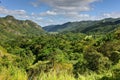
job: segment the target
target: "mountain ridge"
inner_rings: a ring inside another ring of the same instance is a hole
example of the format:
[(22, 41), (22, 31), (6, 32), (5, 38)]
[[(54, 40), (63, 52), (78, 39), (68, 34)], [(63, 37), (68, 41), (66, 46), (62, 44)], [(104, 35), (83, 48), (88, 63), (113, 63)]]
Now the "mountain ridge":
[(75, 32), (85, 33), (98, 32), (102, 31), (102, 33), (107, 33), (105, 32), (104, 31), (104, 30), (109, 32), (109, 29), (111, 31), (115, 28), (119, 27), (120, 23), (120, 18), (104, 18), (106, 19), (98, 20), (93, 20), (95, 21), (91, 20), (86, 21), (74, 22), (70, 22), (59, 25), (57, 25), (47, 26), (43, 27), (43, 29), (49, 32), (62, 32), (60, 33), (65, 32), (74, 32), (77, 33)]
[(42, 34), (46, 32), (42, 29), (42, 27), (41, 26), (34, 22), (30, 20), (19, 20), (10, 15), (5, 16), (7, 17), (1, 17), (0, 20), (0, 36), (1, 36), (0, 40), (5, 38), (5, 39), (18, 37), (19, 35), (19, 37), (22, 36), (27, 36), (25, 37), (30, 36), (37, 36)]

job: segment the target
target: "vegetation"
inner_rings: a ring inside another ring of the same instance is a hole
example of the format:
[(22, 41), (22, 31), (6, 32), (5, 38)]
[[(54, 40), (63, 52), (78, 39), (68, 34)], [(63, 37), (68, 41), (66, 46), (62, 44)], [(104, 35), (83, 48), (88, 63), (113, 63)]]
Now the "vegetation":
[(41, 28), (42, 27), (33, 22), (29, 20), (18, 20), (16, 19), (12, 16), (8, 15), (8, 16), (1, 18), (0, 19), (0, 40), (7, 40), (16, 38), (28, 36), (28, 37), (37, 36), (44, 33), (46, 32)]
[[(9, 31), (8, 33), (7, 33), (1, 32), (0, 33), (3, 39), (0, 39), (0, 80), (120, 80), (120, 30), (119, 28), (115, 28), (112, 32), (107, 33), (103, 35), (104, 34), (93, 34), (94, 32), (90, 34), (76, 33), (69, 32), (56, 34), (56, 33), (52, 34), (46, 33), (37, 33), (37, 36), (36, 33), (38, 31), (29, 34), (25, 34), (24, 36), (25, 37), (16, 35), (17, 36), (8, 36)], [(10, 33), (10, 35), (14, 35), (14, 33)], [(33, 26), (32, 22), (31, 24), (27, 24)], [(4, 33), (5, 38), (3, 37), (3, 33)], [(35, 28), (34, 26), (32, 29)], [(30, 28), (29, 27), (28, 32)]]
[(111, 18), (105, 18), (107, 19), (92, 21), (86, 21), (74, 22), (70, 22), (60, 25), (55, 25), (47, 26), (43, 27), (43, 29), (49, 32), (58, 32), (62, 33), (65, 32), (63, 33), (69, 32), (80, 33), (95, 34), (102, 34), (106, 33), (111, 32), (116, 28), (119, 28), (120, 26), (120, 18), (115, 18), (117, 19)]

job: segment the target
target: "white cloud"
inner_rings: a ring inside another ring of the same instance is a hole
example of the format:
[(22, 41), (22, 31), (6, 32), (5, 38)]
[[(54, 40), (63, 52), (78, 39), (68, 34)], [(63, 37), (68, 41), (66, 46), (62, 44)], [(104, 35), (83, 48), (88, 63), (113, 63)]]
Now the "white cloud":
[(88, 14), (80, 14), (76, 12), (70, 12), (66, 14), (63, 14), (67, 17), (72, 18), (78, 18), (76, 19), (83, 18), (87, 18), (91, 16)]
[[(39, 25), (40, 21), (39, 23), (40, 20), (42, 22), (43, 18), (42, 19), (41, 15), (33, 13), (29, 14), (31, 13), (28, 13), (24, 10), (11, 10), (6, 8), (2, 6), (0, 6), (0, 14), (3, 15), (11, 15), (18, 19), (22, 19), (25, 20), (27, 19), (32, 20), (38, 23)], [(41, 24), (42, 24), (42, 23), (41, 23)]]
[(40, 13), (41, 16), (54, 16), (58, 14), (54, 11), (52, 11), (48, 10), (48, 11)]
[(6, 7), (0, 6), (0, 14), (13, 15), (25, 15), (26, 13), (26, 11), (24, 10), (11, 10), (4, 8)]
[(75, 11), (79, 12), (84, 11), (88, 11), (92, 9), (91, 7), (91, 3), (93, 3), (97, 1), (100, 1), (98, 0), (37, 0), (36, 2), (32, 2), (33, 7), (34, 6), (38, 6), (43, 3), (47, 4), (48, 6), (52, 7), (53, 10), (62, 11), (68, 11), (72, 12)]
[[(120, 17), (120, 12), (105, 13), (98, 15), (93, 16), (93, 15), (86, 14), (82, 14), (81, 12), (88, 11), (92, 9), (91, 5), (90, 4), (96, 1), (99, 1), (97, 0), (75, 0), (77, 1), (73, 0), (51, 0), (53, 1), (47, 0), (41, 0), (43, 2), (47, 4), (53, 8), (44, 12), (38, 13), (40, 14), (32, 13), (28, 13), (27, 11), (23, 10), (14, 10), (8, 9), (2, 6), (0, 6), (0, 14), (7, 15), (12, 15), (19, 19), (29, 19), (34, 21), (39, 24), (43, 26), (55, 24), (60, 24), (70, 21), (70, 22), (75, 21), (90, 20), (95, 20), (111, 17), (116, 18)], [(40, 4), (40, 0), (39, 0), (39, 3), (35, 5), (37, 6), (36, 7)]]
[[(34, 2), (32, 2), (32, 5), (35, 7), (41, 6), (42, 3), (43, 5), (43, 3), (50, 7), (50, 9), (48, 11), (42, 12), (38, 15), (42, 17), (52, 18), (56, 16), (62, 17), (67, 19), (59, 21), (60, 24), (62, 22), (63, 23), (68, 21), (66, 20), (70, 21), (74, 21), (87, 20), (96, 18), (93, 16), (88, 15), (90, 14), (81, 14), (81, 12), (88, 11), (92, 10), (93, 9), (91, 5), (91, 4), (95, 2), (99, 1), (101, 0), (37, 0)], [(55, 21), (55, 23), (58, 23), (58, 21)], [(51, 23), (49, 20), (48, 22), (51, 24)]]
[(110, 13), (105, 13), (104, 12), (103, 17), (109, 17), (116, 18), (120, 17), (120, 12), (114, 12)]
[(46, 14), (52, 15), (56, 15), (57, 13), (53, 11), (47, 11)]

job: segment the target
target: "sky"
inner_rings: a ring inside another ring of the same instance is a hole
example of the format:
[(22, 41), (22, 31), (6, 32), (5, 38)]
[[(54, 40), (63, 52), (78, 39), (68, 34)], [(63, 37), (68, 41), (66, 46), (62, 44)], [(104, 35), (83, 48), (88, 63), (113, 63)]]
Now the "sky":
[(106, 18), (116, 18), (120, 17), (120, 0), (0, 0), (0, 17), (3, 17), (7, 15), (11, 15), (15, 17), (16, 19), (25, 20), (31, 20), (37, 23), (43, 27), (49, 25), (62, 24), (68, 22), (80, 21), (87, 20), (98, 20)]

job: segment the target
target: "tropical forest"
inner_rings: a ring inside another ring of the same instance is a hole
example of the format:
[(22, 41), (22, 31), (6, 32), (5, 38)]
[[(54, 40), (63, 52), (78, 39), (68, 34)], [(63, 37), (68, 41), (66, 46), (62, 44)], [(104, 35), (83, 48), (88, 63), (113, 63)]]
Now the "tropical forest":
[[(50, 30), (51, 29), (47, 26), (44, 31), (40, 26), (33, 22), (29, 20), (18, 20), (16, 19), (12, 16), (8, 15), (8, 16), (0, 18), (0, 72), (0, 80), (120, 80), (120, 19), (106, 19), (98, 21), (89, 21), (79, 22), (75, 24), (73, 23), (65, 23), (68, 24), (63, 28), (58, 30), (61, 32), (57, 32), (57, 29), (60, 27), (56, 25), (56, 32), (47, 32), (46, 28)], [(68, 28), (67, 25), (72, 25), (70, 27), (74, 29), (72, 31), (70, 28), (70, 31), (65, 31), (65, 28)], [(79, 26), (77, 30), (72, 26), (76, 26), (74, 25), (79, 25)], [(84, 26), (84, 28), (79, 28), (79, 27), (83, 26), (82, 27)]]
[(120, 80), (120, 11), (119, 6), (120, 0), (0, 0), (0, 80)]

